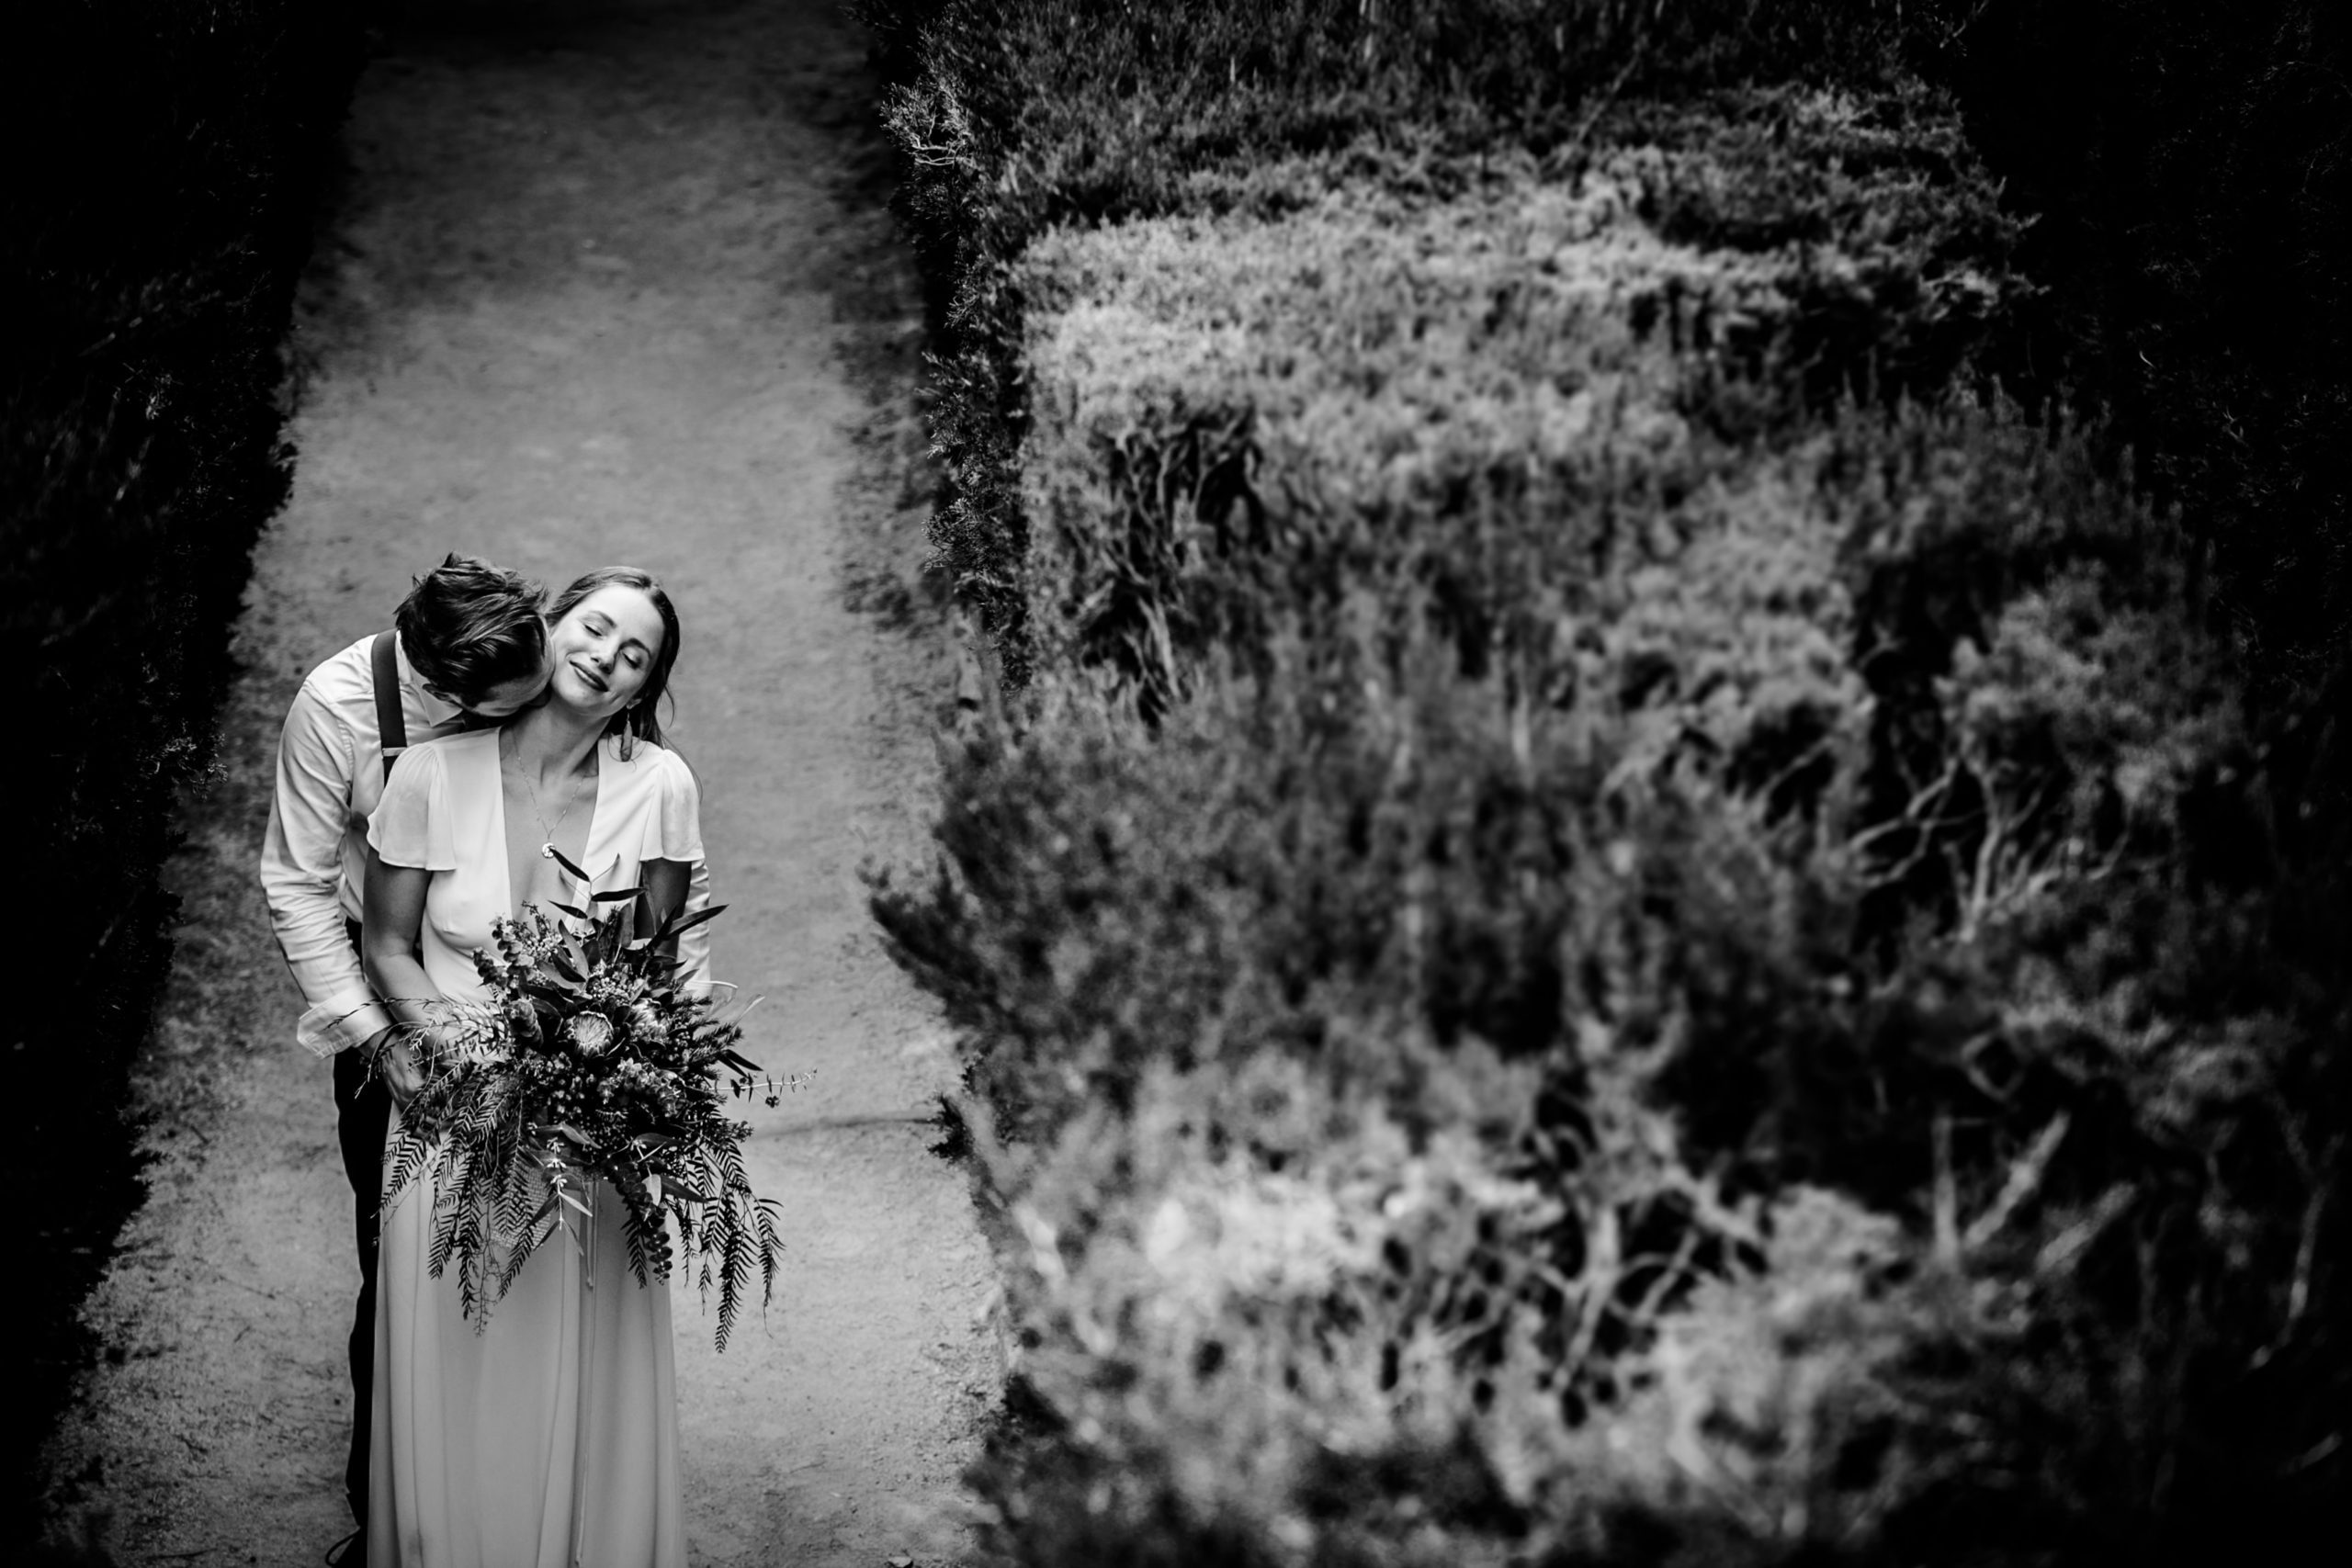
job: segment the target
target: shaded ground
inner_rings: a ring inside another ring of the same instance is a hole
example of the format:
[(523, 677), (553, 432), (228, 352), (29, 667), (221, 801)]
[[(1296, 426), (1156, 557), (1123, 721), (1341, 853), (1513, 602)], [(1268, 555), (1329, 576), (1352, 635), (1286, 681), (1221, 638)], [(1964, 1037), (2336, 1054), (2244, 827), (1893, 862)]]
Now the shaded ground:
[(175, 974), (136, 1093), (150, 1123), (152, 1194), (87, 1312), (105, 1349), (48, 1454), (51, 1509), (62, 1523), (98, 1515), (125, 1562), (309, 1563), (346, 1528), (338, 1486), (347, 1415), (342, 1345), (355, 1274), (325, 1070), (291, 1043), (299, 1001), (272, 943), (254, 876), (277, 722), (310, 664), (387, 619), (411, 574), (456, 547), (560, 581), (597, 563), (639, 563), (671, 585), (685, 625), (673, 737), (703, 777), (716, 891), (718, 973), (770, 999), (751, 1017), (751, 1054), (773, 1070), (815, 1071), (815, 1089), (752, 1116), (754, 1185), (784, 1201), (790, 1255), (775, 1309), (718, 1358), (690, 1292), (680, 1295), (679, 1346), (691, 1536), (696, 1562), (824, 1565), (937, 1561), (958, 1550), (956, 1476), (997, 1382), (989, 1267), (961, 1178), (924, 1154), (928, 1102), (953, 1075), (943, 1035), (876, 946), (855, 871), (866, 856), (905, 854), (920, 834), (932, 713), (953, 680), (943, 635), (907, 577), (922, 548), (921, 446), (909, 407), (919, 324), (912, 286), (888, 240), (859, 42), (826, 1), (494, 5), (413, 7), (411, 29), (368, 72), (352, 120), (353, 186), (304, 292), (295, 498), (258, 549), (217, 780), (187, 807), (187, 844), (171, 871), (185, 908)]

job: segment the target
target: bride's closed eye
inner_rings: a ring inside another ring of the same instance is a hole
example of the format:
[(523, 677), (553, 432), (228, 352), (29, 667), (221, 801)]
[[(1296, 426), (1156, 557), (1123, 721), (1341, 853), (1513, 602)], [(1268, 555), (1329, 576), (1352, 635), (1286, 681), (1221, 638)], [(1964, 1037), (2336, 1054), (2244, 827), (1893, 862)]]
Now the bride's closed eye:
[[(620, 655), (629, 665), (632, 670), (643, 670), (648, 662), (648, 655), (640, 646), (633, 641), (624, 645)], [(583, 626), (594, 636), (600, 637), (606, 636), (613, 630), (612, 623), (601, 616), (593, 615), (583, 618)]]

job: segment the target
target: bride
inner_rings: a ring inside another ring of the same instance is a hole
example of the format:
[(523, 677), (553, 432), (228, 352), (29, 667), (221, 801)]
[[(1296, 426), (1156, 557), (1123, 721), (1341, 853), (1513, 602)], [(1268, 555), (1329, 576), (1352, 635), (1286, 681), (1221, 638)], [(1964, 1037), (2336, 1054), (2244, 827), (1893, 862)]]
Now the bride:
[[(429, 1271), (435, 1196), (429, 1172), (397, 1199), (381, 1224), (367, 1562), (379, 1568), (684, 1568), (671, 1305), (663, 1282), (640, 1287), (628, 1267), (620, 1202), (598, 1183), (592, 1217), (537, 1250), (481, 1332), (461, 1312), (456, 1269), (437, 1280)], [(611, 567), (575, 581), (548, 609), (554, 671), (546, 700), (504, 725), (417, 744), (400, 757), (369, 826), (362, 949), (370, 981), (401, 1021), (430, 1030), (433, 1000), (485, 998), (470, 954), (490, 943), (492, 920), (529, 905), (578, 900), (550, 847), (610, 887), (643, 886), (636, 916), (642, 933), (684, 902), (691, 864), (701, 857), (696, 784), (682, 758), (662, 747), (654, 712), (678, 653), (679, 622), (666, 592), (645, 572)], [(420, 1086), (408, 1046), (388, 1049), (381, 1065), (397, 1107)]]

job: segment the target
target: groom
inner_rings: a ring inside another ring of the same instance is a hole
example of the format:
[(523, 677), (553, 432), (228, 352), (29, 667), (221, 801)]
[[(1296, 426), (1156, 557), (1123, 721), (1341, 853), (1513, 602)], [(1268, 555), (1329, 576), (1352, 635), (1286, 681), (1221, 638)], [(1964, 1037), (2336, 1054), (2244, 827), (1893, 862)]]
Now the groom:
[(277, 937), (308, 1007), (296, 1030), (300, 1043), (334, 1060), (334, 1091), (344, 1166), (354, 1191), (361, 1284), (348, 1344), (356, 1405), (345, 1483), (354, 1516), (364, 1525), (367, 1511), (379, 1198), (390, 1097), (369, 1060), (392, 1021), (368, 987), (356, 948), (367, 848), (366, 829), (389, 772), (386, 740), (412, 743), (508, 716), (540, 697), (552, 672), (538, 583), (490, 563), (454, 553), (420, 579), (396, 612), (396, 631), (362, 637), (316, 668), (299, 689), (284, 725), (260, 871)]
[[(299, 1043), (332, 1061), (343, 1164), (353, 1190), (361, 1283), (348, 1344), (356, 1413), (345, 1483), (355, 1518), (366, 1525), (381, 1160), (390, 1110), (390, 1095), (368, 1065), (393, 1021), (368, 987), (357, 951), (369, 817), (379, 803), (392, 760), (404, 745), (503, 720), (541, 698), (553, 669), (538, 583), (486, 561), (455, 553), (418, 580), (396, 613), (394, 629), (363, 637), (315, 668), (299, 690), (284, 725), (260, 871), (277, 937), (308, 1007), (296, 1030)], [(688, 973), (707, 967), (707, 924), (684, 934), (678, 956)], [(689, 881), (688, 908), (707, 905), (707, 872), (697, 864)]]

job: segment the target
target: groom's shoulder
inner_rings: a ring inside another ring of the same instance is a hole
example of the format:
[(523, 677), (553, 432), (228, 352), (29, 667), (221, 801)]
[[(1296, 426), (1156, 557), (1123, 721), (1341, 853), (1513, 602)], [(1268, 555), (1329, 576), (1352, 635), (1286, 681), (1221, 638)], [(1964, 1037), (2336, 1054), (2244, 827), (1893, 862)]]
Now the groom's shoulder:
[(373, 644), (378, 634), (370, 633), (320, 661), (306, 676), (300, 689), (301, 695), (339, 711), (361, 705), (372, 712), (374, 698)]

